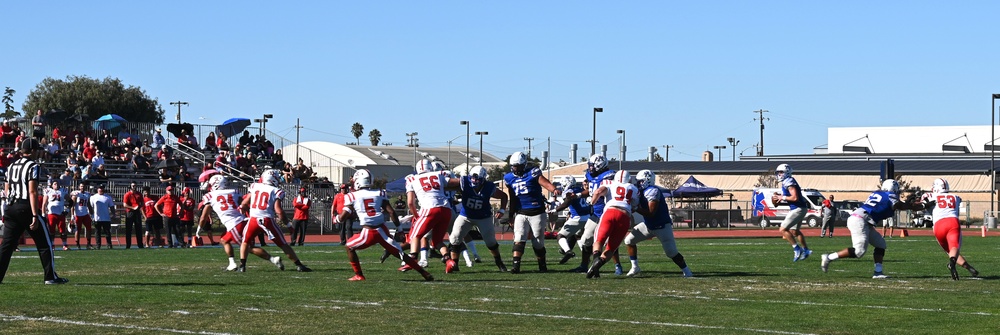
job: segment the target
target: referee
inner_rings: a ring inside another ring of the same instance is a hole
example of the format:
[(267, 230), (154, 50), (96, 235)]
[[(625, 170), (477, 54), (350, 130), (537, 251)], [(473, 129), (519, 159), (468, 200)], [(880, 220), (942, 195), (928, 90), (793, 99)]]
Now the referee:
[(40, 148), (39, 142), (32, 138), (25, 138), (20, 145), (21, 158), (17, 159), (8, 169), (5, 189), (7, 196), (3, 215), (4, 225), (2, 231), (2, 244), (0, 244), (0, 284), (7, 272), (12, 254), (17, 245), (18, 240), (26, 230), (33, 239), (43, 266), (45, 284), (63, 284), (69, 281), (56, 275), (53, 255), (46, 224), (42, 215), (38, 193), (39, 181), (42, 175), (41, 168), (34, 159), (37, 152)]

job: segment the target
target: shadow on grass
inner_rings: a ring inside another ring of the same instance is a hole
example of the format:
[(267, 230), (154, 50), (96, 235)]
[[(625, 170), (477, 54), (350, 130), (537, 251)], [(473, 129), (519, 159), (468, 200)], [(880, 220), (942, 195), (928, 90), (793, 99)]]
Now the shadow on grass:
[(164, 283), (89, 283), (71, 282), (70, 284), (77, 286), (90, 286), (101, 287), (121, 285), (122, 286), (161, 286), (166, 287), (177, 286), (181, 287), (190, 286), (215, 286), (219, 287), (232, 286), (242, 286), (246, 284), (232, 283), (197, 283), (193, 282), (175, 283), (166, 282)]
[[(778, 276), (777, 274), (767, 273), (741, 272), (694, 272), (694, 278), (703, 278), (710, 277), (714, 278), (737, 277), (774, 277)], [(638, 278), (647, 277), (661, 278), (659, 277), (672, 277), (683, 278), (681, 272), (673, 271), (647, 271), (643, 270)]]

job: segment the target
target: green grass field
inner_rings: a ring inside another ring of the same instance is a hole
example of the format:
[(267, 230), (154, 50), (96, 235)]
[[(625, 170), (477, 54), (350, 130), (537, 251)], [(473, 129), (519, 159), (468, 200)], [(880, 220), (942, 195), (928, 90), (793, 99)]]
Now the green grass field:
[[(227, 262), (220, 248), (134, 250), (58, 251), (57, 270), (72, 282), (65, 285), (43, 285), (40, 264), (34, 251), (17, 253), (0, 291), (0, 334), (273, 334), (390, 333), (400, 334), (485, 333), (675, 333), (694, 334), (772, 333), (785, 334), (923, 334), (950, 333), (993, 334), (1000, 328), (1000, 298), (997, 293), (997, 243), (994, 239), (966, 238), (963, 252), (982, 274), (981, 280), (966, 280), (967, 272), (961, 269), (962, 281), (949, 280), (945, 255), (929, 237), (891, 238), (884, 270), (893, 278), (882, 280), (871, 279), (872, 259), (834, 261), (828, 274), (819, 271), (820, 254), (848, 246), (850, 238), (810, 239), (814, 257), (792, 264), (790, 247), (780, 239), (682, 239), (677, 243), (697, 278), (684, 278), (654, 240), (640, 244), (641, 278), (615, 277), (609, 263), (600, 279), (588, 280), (581, 274), (564, 272), (572, 265), (550, 265), (550, 273), (536, 273), (533, 258), (523, 266), (528, 272), (517, 276), (498, 272), (489, 260), (455, 274), (444, 274), (442, 263), (432, 262), (431, 271), (438, 281), (424, 283), (416, 272), (397, 273), (398, 262), (377, 263), (381, 250), (378, 246), (360, 252), (368, 281), (346, 282), (352, 274), (343, 249), (337, 246), (309, 246), (297, 248), (304, 262), (317, 271), (310, 273), (283, 271), (260, 259), (249, 259), (247, 273), (222, 272)], [(509, 264), (510, 244), (500, 246)], [(548, 240), (551, 253), (555, 242)]]

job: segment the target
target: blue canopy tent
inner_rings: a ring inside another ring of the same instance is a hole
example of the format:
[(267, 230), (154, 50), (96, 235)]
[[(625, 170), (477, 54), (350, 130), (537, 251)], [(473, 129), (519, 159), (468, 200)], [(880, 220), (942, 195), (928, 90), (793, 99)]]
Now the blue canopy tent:
[(392, 193), (401, 193), (406, 192), (405, 186), (406, 182), (405, 177), (404, 178), (400, 178), (390, 182), (386, 183), (386, 191)]
[(717, 188), (707, 186), (692, 176), (688, 176), (690, 177), (679, 187), (671, 192), (671, 196), (677, 198), (709, 198), (719, 196), (723, 194), (723, 191)]
[(127, 120), (115, 114), (106, 114), (97, 119), (93, 123), (93, 128), (96, 130), (109, 130), (120, 127)]

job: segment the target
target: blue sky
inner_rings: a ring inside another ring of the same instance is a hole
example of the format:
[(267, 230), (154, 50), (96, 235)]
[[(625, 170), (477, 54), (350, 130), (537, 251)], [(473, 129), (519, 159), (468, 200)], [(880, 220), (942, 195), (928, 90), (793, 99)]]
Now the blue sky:
[[(407, 132), (418, 132), (421, 146), (464, 145), (466, 128), (458, 122), (469, 119), (471, 131), (487, 131), (484, 149), (501, 156), (526, 148), (525, 136), (534, 138), (532, 151), (537, 157), (550, 137), (553, 160), (567, 159), (570, 144), (579, 144), (581, 157), (588, 155), (594, 106), (605, 108), (597, 117), (597, 141), (609, 146), (609, 156), (617, 156), (618, 129), (625, 129), (629, 160), (644, 157), (648, 146), (672, 145), (670, 160), (698, 160), (702, 151), (738, 138), (737, 153), (754, 154), (760, 131), (753, 110), (768, 109), (764, 142), (766, 154), (812, 153), (812, 148), (827, 143), (827, 127), (946, 125), (989, 125), (990, 94), (1000, 92), (1000, 3), (985, 1), (940, 2), (924, 1), (686, 1), (623, 2), (567, 1), (359, 1), (355, 2), (167, 1), (14, 1), (3, 4), (4, 36), (0, 44), (0, 85), (16, 89), (16, 106), (43, 78), (83, 75), (95, 78), (115, 77), (143, 89), (162, 104), (170, 121), (177, 110), (167, 102), (181, 100), (191, 103), (181, 111), (184, 122), (214, 124), (232, 117), (259, 118), (263, 113), (275, 114), (267, 128), (294, 140), (296, 117), (302, 121), (301, 140), (351, 142), (350, 125), (359, 121), (367, 130), (379, 128), (384, 142), (405, 145)], [(721, 152), (724, 160), (733, 159), (729, 147)]]

